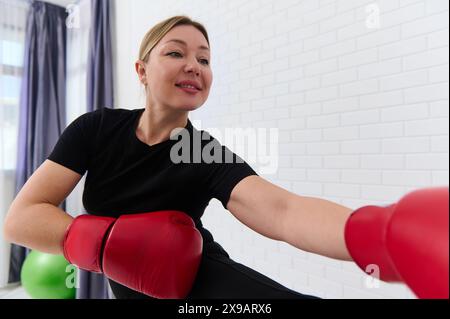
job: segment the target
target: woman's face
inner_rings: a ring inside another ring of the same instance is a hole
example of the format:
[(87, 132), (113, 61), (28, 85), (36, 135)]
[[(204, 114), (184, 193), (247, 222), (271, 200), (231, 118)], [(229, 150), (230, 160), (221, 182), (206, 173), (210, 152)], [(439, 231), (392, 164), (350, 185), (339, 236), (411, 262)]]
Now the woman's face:
[[(140, 61), (136, 62), (136, 69), (142, 83), (147, 84), (147, 100), (153, 105), (157, 105), (166, 106), (176, 110), (190, 111), (199, 108), (207, 100), (212, 82), (212, 72), (210, 66), (210, 54), (208, 42), (200, 31), (192, 26), (177, 26), (170, 30), (154, 48), (151, 52), (144, 70), (144, 63)], [(194, 85), (196, 89), (185, 87), (188, 85)]]

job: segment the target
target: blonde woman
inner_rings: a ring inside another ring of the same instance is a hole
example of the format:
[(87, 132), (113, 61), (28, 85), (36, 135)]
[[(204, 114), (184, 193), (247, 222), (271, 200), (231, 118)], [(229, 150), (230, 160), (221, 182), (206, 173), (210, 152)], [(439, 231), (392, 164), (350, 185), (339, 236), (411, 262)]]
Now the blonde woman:
[[(72, 263), (83, 269), (106, 274), (116, 298), (315, 298), (294, 291), (233, 260), (202, 225), (201, 218), (210, 200), (215, 198), (240, 221), (257, 232), (269, 238), (286, 242), (302, 250), (341, 260), (352, 260), (346, 244), (344, 229), (352, 211), (348, 208), (322, 199), (298, 196), (263, 179), (245, 162), (208, 134), (193, 127), (187, 115), (203, 105), (208, 98), (213, 78), (210, 62), (212, 57), (208, 34), (202, 25), (184, 16), (175, 16), (156, 25), (145, 34), (135, 66), (139, 80), (146, 90), (146, 104), (144, 109), (102, 109), (82, 115), (67, 127), (49, 157), (27, 182), (12, 204), (5, 225), (5, 234), (9, 240), (30, 248), (53, 254), (63, 254)], [(89, 214), (73, 218), (58, 207), (87, 171), (87, 175), (82, 202)], [(183, 145), (194, 151), (195, 136), (200, 137), (201, 152), (190, 153), (187, 161), (177, 162), (179, 137), (187, 137)], [(354, 246), (351, 250), (369, 252), (370, 248)], [(382, 266), (385, 272), (395, 274), (389, 265)]]

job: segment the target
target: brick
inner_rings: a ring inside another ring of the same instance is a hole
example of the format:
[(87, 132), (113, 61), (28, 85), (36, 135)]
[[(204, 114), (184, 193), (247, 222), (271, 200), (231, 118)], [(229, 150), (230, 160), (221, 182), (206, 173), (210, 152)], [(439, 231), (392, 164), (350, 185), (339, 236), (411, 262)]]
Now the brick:
[(293, 168), (321, 168), (322, 166), (322, 156), (292, 156), (293, 166)]
[(427, 51), (409, 56), (403, 57), (403, 67), (405, 71), (423, 68), (443, 64), (448, 64), (449, 60), (449, 47), (444, 47), (442, 48), (432, 49)]
[(432, 174), (432, 185), (435, 186), (448, 186), (449, 180), (449, 171), (447, 170), (439, 170), (437, 171), (433, 171)]
[(366, 169), (402, 169), (404, 166), (404, 160), (403, 155), (363, 155), (361, 158), (361, 168)]
[(382, 185), (378, 186), (370, 185), (361, 185), (361, 198), (369, 198), (372, 200), (378, 200), (388, 202), (395, 202), (403, 196), (405, 192), (404, 187), (398, 186), (392, 186)]
[(318, 49), (323, 47), (329, 45), (336, 43), (337, 39), (336, 38), (336, 31), (333, 30), (333, 31), (322, 33), (314, 37), (305, 39), (303, 40), (304, 46), (304, 50), (307, 51)]
[(332, 169), (335, 168), (342, 168), (340, 169), (347, 168), (352, 168), (359, 167), (359, 163), (360, 161), (358, 156), (340, 155), (336, 156), (328, 156), (323, 159), (324, 164), (323, 165), (324, 168)]
[(338, 41), (346, 40), (351, 38), (355, 38), (368, 34), (371, 30), (366, 27), (366, 22), (364, 21), (356, 21), (355, 23), (341, 28), (337, 31)]
[(290, 61), (289, 66), (292, 67), (296, 67), (301, 66), (315, 62), (319, 61), (319, 51), (317, 50), (312, 50), (314, 51), (305, 52), (300, 54), (289, 56)]
[(419, 70), (421, 71), (408, 72), (404, 72), (398, 75), (380, 78), (380, 87), (381, 91), (388, 91), (400, 89), (413, 87), (427, 84), (428, 80), (428, 70)]
[(292, 181), (302, 181), (306, 180), (306, 170), (304, 169), (284, 168), (280, 168), (278, 171), (278, 178), (280, 179)]
[(428, 34), (428, 48), (432, 48), (447, 47), (449, 46), (449, 30), (450, 29), (446, 28), (445, 29), (432, 32), (432, 33)]
[(302, 182), (294, 182), (293, 185), (293, 192), (302, 196), (322, 196), (322, 190), (323, 184), (321, 183), (316, 183), (308, 182), (310, 183)]
[(416, 153), (426, 153), (430, 151), (430, 139), (427, 137), (421, 137), (417, 138), (405, 137), (407, 138), (387, 139), (382, 141), (382, 152), (386, 154), (395, 154)]
[(359, 140), (355, 141), (347, 141), (341, 142), (341, 153), (344, 154), (375, 154), (380, 153), (381, 149), (381, 142), (376, 140)]
[(364, 111), (350, 112), (341, 115), (341, 125), (347, 126), (350, 125), (359, 125), (375, 123), (379, 122), (380, 117), (379, 112), (378, 110), (366, 110)]
[(277, 96), (275, 105), (276, 107), (280, 107), (293, 106), (293, 107), (298, 106), (302, 104), (304, 104), (304, 93), (291, 93), (285, 95)]
[(449, 65), (447, 64), (445, 65), (441, 65), (434, 67), (428, 69), (429, 73), (429, 82), (432, 83), (445, 82), (449, 82)]
[(265, 110), (264, 113), (264, 119), (268, 120), (285, 119), (289, 118), (289, 109), (287, 108), (273, 108), (275, 109)]
[(447, 100), (445, 101), (439, 101), (431, 103), (430, 104), (430, 113), (431, 117), (449, 117), (449, 101)]
[(400, 26), (396, 26), (391, 28), (384, 24), (384, 19), (383, 22), (383, 29), (357, 38), (357, 50), (362, 50), (374, 47), (376, 47), (395, 42), (400, 40), (401, 36)]
[(360, 127), (360, 137), (365, 138), (396, 137), (403, 136), (403, 123), (380, 123), (382, 124), (365, 125)]
[(325, 74), (322, 77), (322, 85), (325, 86), (331, 86), (333, 85), (346, 83), (356, 81), (358, 77), (357, 72), (355, 69), (347, 69), (341, 71), (333, 72)]
[(275, 82), (275, 75), (273, 74), (269, 74), (267, 75), (255, 77), (251, 79), (251, 87), (254, 88), (264, 87), (266, 86), (273, 85)]
[(334, 184), (332, 183), (328, 183), (324, 185), (324, 195), (329, 196), (347, 197), (354, 198), (358, 198), (360, 195), (360, 186), (358, 185), (354, 185), (338, 183)]
[(406, 169), (416, 169), (437, 170), (449, 170), (449, 157), (448, 153), (446, 154), (418, 154), (406, 155)]
[(341, 69), (344, 68), (370, 63), (377, 61), (378, 57), (378, 49), (371, 49), (373, 48), (365, 50), (356, 52), (356, 53), (345, 55), (339, 57), (339, 66)]
[(448, 100), (449, 96), (448, 83), (444, 83), (440, 84), (436, 84), (425, 86), (415, 88), (405, 89), (405, 102), (409, 104), (409, 103), (413, 103), (429, 101), (444, 100)]
[(400, 26), (405, 23), (418, 19), (423, 17), (425, 13), (425, 5), (422, 1), (417, 3), (407, 6), (382, 14), (381, 18), (382, 22), (383, 28), (387, 28), (391, 26)]
[(322, 110), (324, 114), (329, 113), (339, 113), (349, 111), (354, 111), (359, 109), (359, 101), (358, 97), (351, 97), (349, 98), (339, 99), (328, 101), (324, 101), (322, 104)]
[(292, 131), (292, 141), (297, 143), (298, 142), (317, 142), (322, 140), (322, 130), (318, 129), (314, 129), (314, 130), (309, 129), (307, 130), (300, 130)]
[(418, 35), (425, 34), (448, 27), (449, 16), (447, 11), (440, 14), (429, 16), (419, 19), (413, 21), (402, 25), (402, 37), (407, 38), (412, 37)]
[(251, 105), (251, 110), (253, 111), (257, 111), (269, 109), (274, 107), (275, 103), (275, 98), (268, 98), (264, 99), (260, 99), (258, 100), (249, 101)]
[(383, 173), (383, 182), (382, 180), (383, 185), (395, 185), (399, 186), (408, 185), (420, 187), (428, 187), (431, 183), (431, 172), (413, 171), (388, 171)]
[(308, 169), (306, 173), (307, 175), (307, 179), (308, 181), (319, 182), (326, 182), (324, 183), (331, 182), (335, 183), (339, 182), (340, 178), (340, 174), (339, 170), (327, 170), (319, 169), (321, 170), (313, 169)]
[(365, 80), (363, 81), (358, 81), (353, 83), (341, 85), (340, 90), (340, 96), (342, 97), (346, 97), (359, 95), (363, 95), (372, 93), (377, 92), (379, 88), (378, 81), (379, 80)]
[(304, 51), (303, 41), (294, 41), (282, 46), (275, 48), (275, 53), (276, 59), (290, 57), (290, 56), (303, 53)]
[(307, 154), (310, 155), (331, 155), (338, 154), (339, 152), (340, 146), (339, 148), (339, 143), (335, 142), (321, 142), (317, 143), (308, 143), (307, 146)]
[(320, 115), (321, 113), (321, 107), (320, 103), (309, 103), (311, 104), (306, 104), (298, 105), (291, 107), (291, 116), (294, 117), (310, 116), (315, 115)]
[(305, 25), (307, 25), (315, 23), (326, 19), (331, 17), (335, 15), (336, 9), (335, 4), (334, 4), (319, 8), (318, 10), (308, 12), (308, 14), (304, 16), (303, 23)]
[(400, 58), (392, 59), (374, 63), (363, 65), (358, 68), (358, 75), (361, 80), (377, 77), (395, 74), (402, 72), (402, 62)]
[(280, 131), (284, 130), (288, 130), (290, 132), (294, 130), (305, 129), (306, 127), (306, 119), (304, 118), (292, 117), (294, 118), (282, 119), (277, 120), (277, 127)]
[(393, 44), (383, 46), (379, 48), (379, 56), (380, 60), (385, 60), (394, 58), (398, 57), (402, 57), (410, 54), (426, 50), (427, 46), (427, 39), (424, 35), (419, 37), (412, 38), (410, 39), (406, 39)]
[(338, 96), (338, 88), (336, 87), (327, 87), (325, 88), (321, 88), (307, 91), (305, 97), (305, 101), (308, 103), (323, 101), (334, 99)]
[(308, 277), (309, 281), (308, 282), (310, 287), (315, 290), (324, 291), (328, 294), (339, 295), (343, 295), (343, 286), (331, 280), (325, 279), (324, 277), (320, 277), (311, 275)]
[(278, 83), (289, 82), (300, 79), (304, 78), (303, 67), (298, 67), (296, 68), (291, 68), (287, 70), (278, 72), (277, 71), (275, 75), (277, 84)]
[(326, 74), (328, 73), (337, 71), (338, 68), (337, 59), (332, 59), (322, 61), (308, 65), (304, 67), (304, 76), (309, 77), (322, 74)]
[(335, 44), (327, 46), (324, 47), (320, 49), (320, 55), (322, 59), (327, 59), (347, 54), (353, 53), (356, 49), (356, 43), (355, 39), (350, 39), (348, 40), (340, 41)]
[[(313, 37), (319, 35), (319, 24), (315, 24), (307, 26), (303, 26), (294, 30), (291, 29), (293, 28), (287, 29), (283, 28), (284, 23), (280, 24), (280, 26), (277, 26), (277, 32), (289, 32), (289, 40), (292, 44), (298, 41), (302, 41), (307, 38)], [(301, 21), (298, 17), (294, 20), (297, 21)]]
[(346, 170), (342, 170), (341, 173), (341, 180), (343, 183), (364, 184), (381, 184), (382, 179), (381, 172), (376, 171), (364, 170), (353, 170), (350, 169)]
[(429, 16), (430, 15), (438, 13), (449, 10), (449, 5), (448, 1), (434, 0), (427, 0), (426, 2), (425, 0), (426, 6), (426, 12)]
[(404, 105), (393, 107), (385, 108), (381, 110), (381, 121), (384, 122), (405, 121), (410, 120), (428, 118), (428, 105), (423, 103), (422, 104)]
[(289, 84), (287, 83), (283, 83), (279, 84), (271, 85), (263, 88), (263, 96), (266, 97), (272, 97), (276, 96), (283, 95), (287, 94), (289, 91)]
[(361, 109), (378, 108), (387, 106), (398, 105), (403, 104), (404, 99), (403, 94), (401, 90), (396, 90), (398, 91), (382, 92), (374, 94), (368, 94), (360, 97), (360, 103)]
[(445, 136), (435, 136), (431, 137), (431, 152), (449, 152), (449, 136), (447, 135), (443, 135)]
[(350, 127), (346, 127), (328, 128), (323, 130), (323, 140), (326, 141), (340, 141), (345, 140), (358, 139), (359, 135), (359, 128), (356, 126), (352, 126)]
[(339, 29), (340, 28), (351, 24), (354, 23), (355, 17), (353, 11), (349, 11), (351, 12), (346, 12), (327, 19), (320, 21), (320, 31), (322, 32), (326, 32)]
[(321, 87), (320, 82), (320, 76), (315, 76), (317, 77), (305, 78), (301, 78), (300, 80), (296, 80), (289, 83), (289, 91), (292, 92), (302, 92), (309, 91), (314, 89), (318, 89)]
[(408, 136), (429, 135), (433, 135), (448, 134), (449, 130), (449, 123), (448, 118), (437, 118), (435, 119), (431, 119), (415, 121), (410, 121), (405, 124), (405, 134)]
[(339, 126), (339, 118), (340, 118), (339, 114), (332, 114), (330, 115), (311, 116), (307, 118), (307, 127), (310, 128), (319, 128), (334, 127)]
[(279, 154), (282, 155), (305, 155), (306, 153), (306, 145), (299, 143), (287, 143), (279, 145)]

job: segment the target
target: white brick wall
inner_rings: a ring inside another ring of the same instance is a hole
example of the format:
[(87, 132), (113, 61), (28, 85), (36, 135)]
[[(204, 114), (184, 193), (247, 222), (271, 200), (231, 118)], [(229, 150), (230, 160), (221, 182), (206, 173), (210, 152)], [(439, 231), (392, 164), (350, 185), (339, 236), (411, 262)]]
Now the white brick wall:
[[(202, 128), (232, 126), (253, 127), (276, 127), (280, 128), (279, 167), (277, 174), (265, 176), (270, 181), (301, 195), (316, 196), (336, 201), (353, 208), (367, 204), (385, 204), (397, 200), (406, 192), (416, 188), (437, 185), (448, 185), (449, 172), (448, 31), (448, 0), (249, 0), (245, 2), (238, 0), (170, 0), (151, 3), (145, 0), (116, 1), (118, 41), (116, 45), (117, 59), (117, 107), (142, 108), (143, 103), (133, 65), (142, 36), (154, 24), (174, 14), (187, 14), (203, 23), (210, 33), (214, 82), (208, 102), (199, 110), (191, 115), (191, 119), (202, 120)], [(264, 238), (241, 224), (214, 199), (205, 213), (204, 223), (233, 258), (298, 291), (326, 298), (415, 298), (404, 285), (381, 284), (379, 288), (370, 288), (366, 285), (367, 277), (352, 263), (342, 262), (303, 252), (289, 245)], [(367, 5), (377, 5), (380, 13), (379, 28), (368, 28), (366, 21), (373, 12), (366, 12)]]

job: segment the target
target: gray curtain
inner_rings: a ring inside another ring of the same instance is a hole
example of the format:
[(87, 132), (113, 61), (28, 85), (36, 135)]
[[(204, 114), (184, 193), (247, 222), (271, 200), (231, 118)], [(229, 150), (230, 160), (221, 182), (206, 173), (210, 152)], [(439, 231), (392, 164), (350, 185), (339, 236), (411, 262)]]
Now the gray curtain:
[[(21, 91), (19, 133), (15, 196), (17, 194), (31, 175), (45, 160), (52, 150), (65, 126), (65, 93), (66, 71), (66, 30), (65, 21), (67, 16), (64, 8), (40, 1), (32, 1), (27, 21), (24, 63), (24, 71)], [(17, 245), (12, 245), (9, 278), (9, 283), (20, 282), (20, 271), (24, 260), (29, 251), (25, 248)], [(64, 210), (64, 203), (60, 206)]]
[[(91, 0), (91, 24), (89, 44), (89, 53), (87, 71), (87, 106), (88, 112), (105, 107), (113, 108), (113, 100), (113, 81), (111, 33), (110, 34), (111, 26), (110, 22), (112, 9), (110, 0)], [(77, 299), (108, 299), (114, 297), (111, 292), (106, 278), (103, 275), (91, 273), (80, 269), (78, 275), (79, 288), (77, 291)]]

